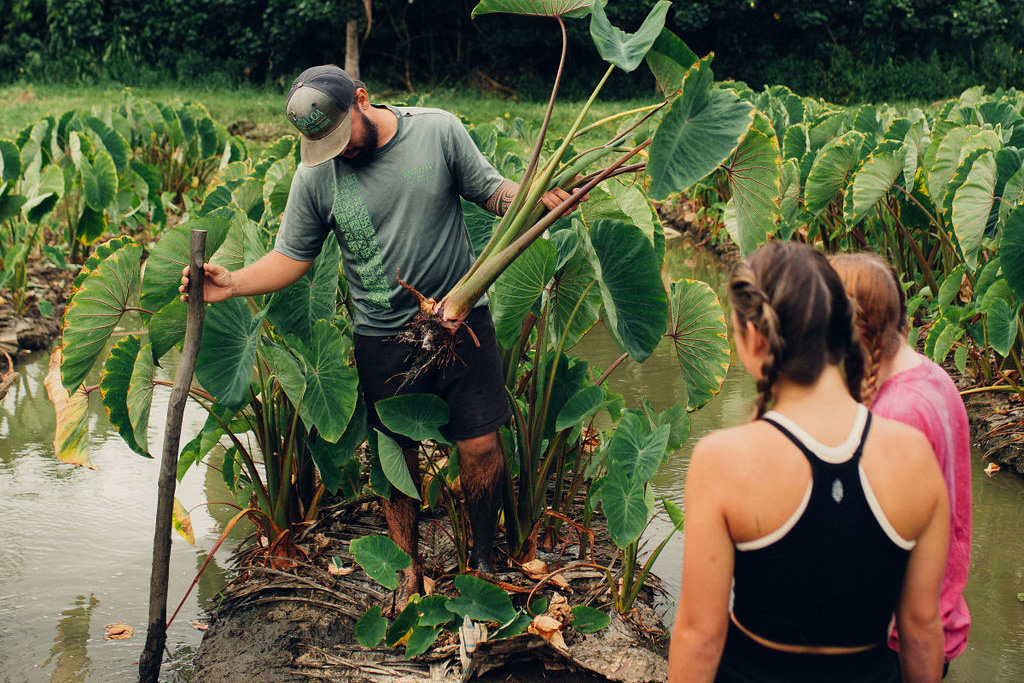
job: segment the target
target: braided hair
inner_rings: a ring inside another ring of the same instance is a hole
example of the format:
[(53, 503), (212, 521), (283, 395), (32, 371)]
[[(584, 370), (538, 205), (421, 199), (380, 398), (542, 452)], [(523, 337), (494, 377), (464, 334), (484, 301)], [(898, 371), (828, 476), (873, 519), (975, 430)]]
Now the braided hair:
[(882, 258), (870, 252), (832, 256), (830, 262), (839, 275), (854, 306), (856, 323), (867, 358), (861, 393), (862, 401), (869, 407), (873, 404), (878, 392), (877, 381), (881, 362), (895, 354), (907, 332), (906, 304), (898, 276), (892, 266)]
[(757, 386), (756, 416), (761, 417), (773, 400), (773, 388), (781, 374), (801, 386), (816, 382), (827, 364), (843, 364), (850, 394), (859, 401), (864, 364), (853, 316), (853, 308), (846, 295), (841, 281), (824, 256), (810, 246), (796, 243), (770, 242), (734, 267), (730, 285), (730, 299), (741, 327), (749, 322), (766, 338), (768, 350)]

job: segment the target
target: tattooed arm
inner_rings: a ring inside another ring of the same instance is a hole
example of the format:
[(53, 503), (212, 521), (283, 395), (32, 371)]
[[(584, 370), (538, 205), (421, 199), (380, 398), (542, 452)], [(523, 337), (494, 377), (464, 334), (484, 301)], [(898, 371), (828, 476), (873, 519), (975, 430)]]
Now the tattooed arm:
[(505, 179), (488, 199), (479, 205), (484, 209), (498, 216), (502, 216), (506, 213), (512, 202), (519, 187), (518, 183)]
[[(486, 210), (498, 216), (504, 216), (511, 205), (519, 188), (519, 184), (506, 178), (488, 199), (479, 205)], [(560, 188), (556, 188), (542, 195), (541, 201), (549, 210), (553, 209), (569, 196), (568, 192)]]

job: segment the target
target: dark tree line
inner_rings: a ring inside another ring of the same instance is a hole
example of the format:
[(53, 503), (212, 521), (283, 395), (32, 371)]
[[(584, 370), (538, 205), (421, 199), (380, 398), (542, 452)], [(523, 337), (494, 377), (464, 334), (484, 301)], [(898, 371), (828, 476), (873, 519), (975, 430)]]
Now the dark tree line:
[[(346, 22), (360, 21), (362, 77), (387, 87), (412, 90), (444, 83), (513, 91), (527, 97), (543, 95), (550, 82), (559, 49), (558, 30), (551, 20), (503, 15), (469, 16), (477, 0), (373, 0), (372, 24), (368, 33), (362, 0), (224, 0), (214, 3), (199, 0), (114, 2), (110, 0), (0, 0), (0, 78), (138, 82), (172, 79), (205, 80), (217, 85), (241, 82), (285, 84), (306, 65), (323, 62), (344, 63)], [(783, 83), (804, 94), (818, 94), (834, 100), (944, 96), (976, 83), (1000, 88), (1016, 85), (1024, 74), (1024, 0), (675, 0), (667, 24), (701, 55), (714, 50), (716, 75), (745, 81), (757, 88), (767, 83)], [(566, 88), (577, 93), (587, 92), (602, 68), (589, 40), (587, 21), (569, 20), (572, 68)], [(634, 30), (655, 0), (610, 0), (608, 14), (620, 28)], [(624, 95), (650, 84), (641, 74), (613, 81), (610, 93)]]

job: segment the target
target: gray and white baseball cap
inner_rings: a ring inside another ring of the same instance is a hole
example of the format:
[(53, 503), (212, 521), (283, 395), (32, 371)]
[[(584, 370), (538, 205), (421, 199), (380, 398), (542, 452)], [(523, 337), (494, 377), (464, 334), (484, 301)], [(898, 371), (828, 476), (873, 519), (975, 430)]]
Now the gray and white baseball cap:
[(286, 101), (286, 117), (301, 133), (300, 154), (303, 165), (316, 166), (337, 156), (347, 147), (351, 134), (351, 117), (350, 108), (354, 100), (356, 87), (350, 76), (343, 70), (335, 65), (323, 65), (308, 68), (294, 80)]

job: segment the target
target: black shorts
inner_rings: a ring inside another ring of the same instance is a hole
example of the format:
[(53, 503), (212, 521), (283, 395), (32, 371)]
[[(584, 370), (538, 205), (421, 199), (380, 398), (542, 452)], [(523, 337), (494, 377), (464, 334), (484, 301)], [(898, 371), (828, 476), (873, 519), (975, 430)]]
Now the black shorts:
[(354, 334), (354, 349), (359, 380), (367, 407), (369, 429), (378, 429), (392, 437), (405, 449), (416, 444), (412, 440), (384, 429), (375, 409), (375, 402), (394, 396), (415, 393), (428, 393), (437, 395), (449, 405), (451, 422), (441, 432), (451, 439), (462, 440), (485, 435), (495, 431), (510, 419), (511, 411), (507, 401), (503, 373), (497, 347), (493, 322), (486, 305), (472, 310), (465, 321), (480, 342), (478, 348), (465, 328), (456, 333), (455, 359), (444, 368), (433, 369), (407, 382), (404, 374), (410, 369), (408, 345), (398, 341), (395, 336), (379, 337)]

